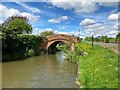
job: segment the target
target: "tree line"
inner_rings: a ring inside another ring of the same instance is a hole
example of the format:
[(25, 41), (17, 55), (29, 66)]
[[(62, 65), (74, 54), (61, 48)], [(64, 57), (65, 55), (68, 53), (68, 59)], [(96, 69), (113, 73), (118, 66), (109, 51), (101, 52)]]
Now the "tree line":
[[(111, 37), (104, 36), (96, 37), (94, 38), (93, 36), (93, 40), (96, 42), (104, 42), (105, 41), (107, 43), (117, 43), (120, 39), (119, 40), (120, 36), (120, 33), (118, 33), (118, 34), (115, 38)], [(92, 36), (90, 37), (85, 37), (85, 39), (83, 40), (88, 41), (92, 41)]]

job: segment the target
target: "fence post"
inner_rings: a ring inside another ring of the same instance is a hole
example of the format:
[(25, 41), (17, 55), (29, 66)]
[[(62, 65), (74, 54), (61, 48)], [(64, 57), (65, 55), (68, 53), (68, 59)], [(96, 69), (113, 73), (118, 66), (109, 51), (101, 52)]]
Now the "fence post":
[(92, 37), (92, 48), (94, 43), (93, 42), (93, 34)]
[(104, 38), (104, 48), (106, 48), (106, 40)]

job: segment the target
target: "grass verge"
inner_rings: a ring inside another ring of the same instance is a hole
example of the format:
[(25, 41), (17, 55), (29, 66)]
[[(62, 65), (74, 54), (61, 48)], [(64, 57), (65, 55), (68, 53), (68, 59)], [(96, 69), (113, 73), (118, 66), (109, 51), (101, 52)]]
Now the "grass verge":
[[(78, 77), (78, 79), (80, 83), (80, 87), (85, 88), (118, 88), (118, 55), (111, 50), (110, 50), (106, 48), (100, 47), (102, 46), (94, 45), (93, 49), (91, 46), (91, 44), (87, 44), (87, 43), (82, 42), (77, 44), (76, 45), (76, 49), (75, 53), (69, 54), (69, 57), (72, 57), (71, 60), (77, 62), (77, 65), (78, 63), (80, 69), (80, 73)], [(84, 53), (86, 54), (81, 54), (81, 52)]]

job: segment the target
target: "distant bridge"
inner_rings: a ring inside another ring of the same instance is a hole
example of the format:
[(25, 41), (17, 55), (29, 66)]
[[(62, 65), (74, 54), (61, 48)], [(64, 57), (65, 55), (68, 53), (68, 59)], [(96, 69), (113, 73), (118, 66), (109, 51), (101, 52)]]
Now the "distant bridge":
[(40, 49), (42, 49), (48, 51), (48, 53), (55, 53), (56, 49), (56, 45), (59, 43), (65, 43), (71, 46), (71, 49), (73, 52), (74, 48), (74, 44), (80, 42), (79, 38), (78, 38), (74, 36), (63, 34), (54, 34), (56, 35), (52, 35), (48, 37), (43, 39), (43, 43), (40, 45)]

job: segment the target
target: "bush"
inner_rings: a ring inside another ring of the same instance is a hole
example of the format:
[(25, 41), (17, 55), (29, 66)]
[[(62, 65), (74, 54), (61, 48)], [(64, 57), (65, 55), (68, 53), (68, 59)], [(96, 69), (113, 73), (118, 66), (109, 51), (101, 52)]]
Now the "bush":
[(35, 50), (32, 49), (28, 50), (27, 56), (34, 56), (34, 51)]

